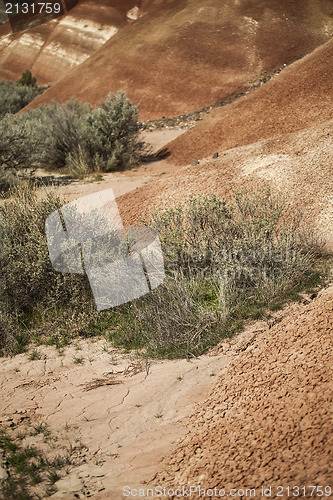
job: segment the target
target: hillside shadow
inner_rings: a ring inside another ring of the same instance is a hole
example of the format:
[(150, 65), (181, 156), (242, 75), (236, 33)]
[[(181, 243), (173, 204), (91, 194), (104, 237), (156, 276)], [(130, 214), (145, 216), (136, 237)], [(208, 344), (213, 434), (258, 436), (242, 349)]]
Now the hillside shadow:
[(157, 152), (148, 154), (142, 157), (142, 162), (145, 163), (151, 163), (156, 162), (167, 159), (171, 154), (170, 149), (166, 147), (161, 149)]

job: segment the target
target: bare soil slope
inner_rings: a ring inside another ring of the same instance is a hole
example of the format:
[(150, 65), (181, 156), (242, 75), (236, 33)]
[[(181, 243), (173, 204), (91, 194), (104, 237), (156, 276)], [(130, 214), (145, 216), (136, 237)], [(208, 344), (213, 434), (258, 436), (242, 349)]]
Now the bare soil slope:
[[(271, 498), (278, 498), (277, 486), (306, 486), (305, 494), (301, 493), (302, 498), (312, 498), (309, 485), (332, 485), (333, 417), (332, 409), (333, 395), (332, 370), (333, 356), (332, 343), (333, 321), (333, 286), (322, 292), (314, 302), (284, 319), (269, 330), (259, 334), (254, 344), (229, 364), (206, 402), (198, 408), (191, 418), (187, 436), (170, 455), (160, 468), (160, 473), (154, 478), (154, 483), (169, 488), (174, 488), (184, 485), (200, 486), (204, 489), (212, 488), (225, 489), (227, 493), (233, 488), (256, 488), (256, 498), (262, 498), (261, 488), (272, 486)], [(285, 489), (281, 496), (288, 496)]]
[(50, 102), (55, 99), (64, 102), (75, 96), (80, 100), (96, 104), (110, 91), (125, 90), (132, 101), (141, 103), (141, 119), (178, 115), (220, 101), (231, 95), (246, 89), (263, 76), (281, 65), (290, 63), (329, 39), (333, 32), (333, 13), (331, 0), (312, 0), (291, 2), (272, 0), (250, 0), (217, 2), (213, 0), (153, 0), (141, 2), (138, 19), (126, 26), (89, 58), (29, 106)]
[(28, 67), (36, 78), (39, 84), (53, 83), (70, 72), (92, 54), (125, 25), (130, 22), (127, 14), (136, 4), (136, 0), (99, 0), (95, 2), (91, 0), (81, 0), (66, 15), (45, 23), (20, 32), (12, 33), (8, 22), (0, 27), (0, 79), (8, 79), (17, 80)]
[(297, 131), (333, 118), (333, 80), (332, 75), (333, 39), (312, 53), (283, 70), (280, 74), (258, 89), (224, 107), (214, 110), (192, 129), (168, 145), (172, 155), (172, 161), (182, 165), (189, 163), (192, 158), (203, 158), (217, 151), (225, 150), (289, 132)]
[(265, 186), (270, 186), (274, 192), (281, 192), (288, 195), (292, 206), (302, 214), (304, 226), (325, 241), (327, 249), (333, 251), (333, 177), (332, 173), (333, 157), (333, 120), (297, 133), (286, 134), (245, 146), (222, 152), (217, 159), (207, 158), (196, 165), (184, 167), (173, 173), (162, 177), (119, 198), (118, 203), (124, 222), (137, 223), (144, 217), (148, 217), (153, 209), (173, 206), (187, 198), (191, 194), (200, 193), (205, 194), (214, 193), (219, 196), (230, 198), (233, 190), (245, 187), (249, 189), (258, 189)]

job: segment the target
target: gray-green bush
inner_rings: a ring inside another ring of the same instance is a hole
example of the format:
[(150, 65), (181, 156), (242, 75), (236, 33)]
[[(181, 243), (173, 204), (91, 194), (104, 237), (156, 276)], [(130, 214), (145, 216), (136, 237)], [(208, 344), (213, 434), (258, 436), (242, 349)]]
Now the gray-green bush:
[(258, 193), (236, 192), (232, 203), (228, 204), (214, 195), (206, 196), (193, 196), (175, 208), (157, 211), (146, 224), (155, 228), (159, 234), (165, 258), (167, 277), (164, 284), (145, 297), (133, 303), (130, 310), (133, 320), (130, 329), (136, 329), (145, 338), (151, 352), (172, 356), (187, 355), (196, 355), (225, 335), (231, 334), (245, 317), (256, 317), (261, 314), (263, 308), (285, 299), (291, 291), (309, 279), (314, 261), (315, 249), (308, 246), (304, 247), (297, 220), (292, 217), (285, 200), (274, 196), (267, 190)]
[(214, 196), (193, 196), (175, 208), (157, 211), (146, 224), (156, 229), (160, 237), (165, 259), (166, 278), (162, 285), (146, 296), (112, 310), (97, 313), (86, 276), (58, 273), (53, 269), (49, 258), (44, 226), (48, 215), (63, 205), (64, 201), (51, 193), (46, 196), (30, 184), (20, 184), (10, 191), (11, 196), (0, 207), (0, 353), (17, 353), (23, 348), (29, 337), (62, 345), (77, 335), (107, 334), (116, 345), (145, 350), (151, 356), (173, 357), (196, 356), (239, 328), (244, 319), (258, 317), (266, 307), (274, 307), (293, 296), (303, 287), (315, 283), (318, 277), (313, 271), (316, 248), (307, 241), (304, 246), (298, 220), (292, 217), (285, 200), (273, 196), (268, 190), (257, 193), (236, 192), (231, 204)]
[(0, 81), (0, 119), (8, 113), (14, 114), (22, 109), (37, 97), (43, 93), (47, 87), (41, 87), (25, 85), (19, 85), (10, 81)]
[(133, 105), (122, 91), (115, 94), (109, 94), (105, 101), (101, 101), (101, 107), (94, 109), (88, 104), (79, 104), (76, 98), (64, 105), (56, 104), (46, 105), (16, 116), (8, 114), (0, 121), (0, 169), (9, 169), (14, 172), (21, 168), (40, 167), (65, 171), (86, 173), (97, 171), (107, 172), (129, 168), (138, 163), (142, 154), (146, 150), (143, 142), (139, 140), (138, 108)]
[[(59, 318), (55, 318), (55, 311), (63, 309), (61, 325), (65, 329), (72, 314), (72, 327), (75, 323), (75, 315), (80, 316), (84, 301), (92, 303), (89, 286), (84, 276), (59, 273), (53, 270), (49, 257), (45, 232), (45, 221), (49, 214), (63, 205), (64, 201), (51, 192), (46, 197), (42, 197), (36, 187), (28, 183), (19, 185), (11, 190), (11, 197), (3, 202), (0, 208), (0, 309), (2, 326), (0, 344), (0, 351), (6, 351), (9, 345), (15, 350), (13, 346), (23, 340), (21, 326), (32, 318), (38, 318), (37, 324), (45, 328), (47, 323), (59, 329)], [(15, 323), (17, 333), (13, 336), (14, 327)], [(11, 321), (7, 321), (10, 312)], [(70, 308), (65, 307), (69, 302)], [(89, 307), (85, 306), (88, 314)], [(8, 323), (7, 329), (3, 326)]]
[(18, 115), (7, 114), (0, 120), (0, 171), (6, 170), (14, 174), (20, 169), (33, 166), (37, 158), (39, 148), (41, 147), (38, 135), (31, 122), (25, 115), (16, 116)]

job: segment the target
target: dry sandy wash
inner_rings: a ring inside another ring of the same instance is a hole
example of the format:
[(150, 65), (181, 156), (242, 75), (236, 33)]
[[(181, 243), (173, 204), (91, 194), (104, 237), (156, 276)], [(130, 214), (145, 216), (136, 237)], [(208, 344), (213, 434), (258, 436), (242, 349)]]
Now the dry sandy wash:
[[(113, 349), (104, 341), (78, 341), (60, 355), (54, 348), (38, 347), (42, 359), (31, 361), (26, 353), (1, 362), (1, 427), (25, 435), (24, 444), (37, 446), (52, 456), (72, 446), (73, 464), (55, 485), (59, 491), (49, 498), (56, 500), (70, 500), (89, 498), (97, 500), (117, 500), (122, 498), (125, 485), (137, 490), (158, 487), (170, 489), (199, 485), (203, 488), (255, 488), (285, 486), (332, 485), (332, 378), (333, 284), (314, 296), (304, 296), (303, 303), (290, 305), (268, 321), (258, 321), (248, 325), (243, 332), (231, 340), (225, 341), (208, 355), (192, 360), (154, 362), (150, 360), (138, 360)], [(42, 422), (47, 424), (55, 441), (44, 440), (43, 435), (29, 436), (32, 429)], [(304, 498), (311, 498), (308, 489)]]

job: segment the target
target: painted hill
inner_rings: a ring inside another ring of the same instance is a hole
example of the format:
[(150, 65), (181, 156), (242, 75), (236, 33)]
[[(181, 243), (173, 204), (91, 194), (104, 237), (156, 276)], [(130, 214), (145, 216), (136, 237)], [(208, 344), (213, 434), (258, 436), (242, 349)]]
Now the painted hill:
[(203, 158), (217, 151), (221, 151), (248, 144), (284, 133), (298, 131), (333, 118), (333, 81), (332, 77), (333, 39), (318, 48), (312, 53), (283, 70), (278, 76), (266, 84), (229, 105), (214, 110), (195, 127), (168, 145), (172, 155), (172, 161), (182, 165), (189, 163), (192, 158)]
[(96, 2), (89, 0), (80, 0), (66, 15), (21, 32), (12, 33), (8, 22), (0, 26), (0, 79), (8, 79), (17, 80), (27, 68), (36, 76), (39, 84), (53, 83), (79, 65), (129, 22), (132, 10), (136, 4), (135, 0), (100, 0)]
[[(333, 479), (332, 469), (329, 465), (332, 448), (332, 385), (330, 370), (333, 361), (331, 343), (333, 319), (333, 287), (331, 286), (319, 294), (318, 298), (306, 306), (295, 305), (292, 311), (279, 323), (258, 333), (254, 342), (231, 363), (227, 367), (205, 403), (198, 408), (187, 424), (187, 435), (160, 466), (160, 473), (155, 476), (153, 483), (168, 490), (183, 485), (200, 486), (202, 490), (210, 488), (225, 489), (227, 498), (230, 489), (257, 489), (251, 497), (262, 498), (262, 486), (266, 491), (266, 497), (278, 498), (277, 486), (281, 485), (286, 493), (287, 486), (302, 485), (305, 499), (311, 497), (309, 482), (313, 485), (330, 484)], [(331, 496), (329, 488), (326, 493)]]
[(270, 0), (227, 0), (221, 4), (213, 0), (151, 0), (138, 2), (137, 20), (126, 24), (121, 30), (74, 70), (61, 79), (30, 106), (57, 100), (63, 102), (75, 96), (80, 100), (96, 104), (110, 91), (125, 90), (132, 101), (141, 103), (141, 117), (145, 119), (177, 115), (209, 105), (248, 88), (266, 74), (280, 66), (294, 61), (329, 39), (333, 32), (333, 13), (331, 0), (284, 1)]

